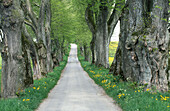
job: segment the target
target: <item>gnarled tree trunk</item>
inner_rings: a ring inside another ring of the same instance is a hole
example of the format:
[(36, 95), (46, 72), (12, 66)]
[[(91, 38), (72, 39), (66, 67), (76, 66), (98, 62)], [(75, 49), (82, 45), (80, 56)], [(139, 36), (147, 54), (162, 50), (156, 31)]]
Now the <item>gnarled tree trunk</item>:
[(96, 22), (96, 37), (95, 41), (96, 39), (95, 44), (96, 56), (96, 60), (95, 64), (98, 66), (103, 66), (107, 68), (109, 68), (109, 63), (108, 56), (109, 48), (108, 33), (108, 27), (107, 23), (108, 15), (109, 11), (108, 13), (108, 8), (105, 6), (101, 6), (100, 9)]
[(47, 72), (47, 65), (46, 67), (47, 63), (46, 65), (47, 55), (47, 50), (42, 40), (38, 42), (37, 45), (38, 54), (39, 58), (40, 66), (41, 74), (42, 76), (46, 76)]
[(30, 58), (31, 58), (30, 55), (30, 44), (27, 39), (24, 35), (23, 33), (22, 35), (22, 49), (23, 53), (22, 51), (22, 56), (24, 59), (24, 63), (23, 61), (24, 67), (24, 71), (26, 72), (23, 72), (24, 76), (24, 83), (26, 87), (28, 87), (33, 84), (33, 73), (32, 72)]
[(36, 79), (40, 79), (41, 77), (41, 73), (39, 61), (39, 58), (36, 46), (36, 44), (33, 40), (29, 33), (28, 33), (26, 28), (24, 23), (23, 26), (24, 27), (22, 27), (24, 35), (27, 39), (29, 43), (30, 55), (32, 59), (33, 69), (33, 78)]
[[(119, 0), (117, 0), (113, 11), (112, 12), (110, 18), (109, 15), (110, 15), (109, 12), (110, 10), (107, 4), (111, 2), (107, 0), (100, 0), (100, 4), (99, 9), (97, 12), (93, 12), (90, 8), (94, 6), (96, 2), (95, 0), (91, 5), (90, 3), (86, 9), (85, 15), (86, 21), (93, 35), (93, 36), (91, 43), (92, 57), (92, 62), (93, 64), (95, 59), (95, 64), (98, 66), (103, 66), (107, 68), (109, 68), (109, 62), (108, 58), (109, 54), (109, 45), (111, 37), (113, 33), (115, 27), (121, 15), (122, 10), (125, 6), (125, 1)], [(95, 18), (94, 16), (95, 14)]]
[(26, 73), (25, 68), (24, 62), (25, 62), (24, 58), (22, 54), (22, 48), (21, 31), (22, 25), (24, 21), (24, 16), (23, 12), (20, 7), (20, 1), (18, 0), (1, 0), (0, 3), (0, 9), (1, 11), (0, 16), (1, 16), (0, 21), (0, 25), (2, 29), (4, 34), (5, 34), (5, 38), (3, 40), (3, 48), (1, 53), (2, 59), (2, 71), (1, 96), (4, 98), (15, 97), (16, 95), (16, 93), (18, 93), (26, 87), (25, 81), (24, 81)]
[(91, 53), (89, 49), (91, 49), (86, 45), (88, 44), (84, 44), (83, 49), (84, 49), (84, 53), (85, 61), (91, 62)]
[(140, 84), (148, 86), (145, 88), (150, 88), (154, 86), (159, 90), (163, 91), (167, 91), (168, 89), (167, 71), (166, 71), (168, 67), (168, 52), (169, 36), (167, 36), (167, 30), (166, 30), (168, 18), (167, 14), (168, 12), (168, 0), (149, 0), (151, 1), (145, 0), (144, 1), (138, 0), (129, 0), (129, 9), (123, 17), (125, 19), (122, 19), (121, 24), (121, 33), (120, 40), (121, 44), (120, 45), (122, 52), (120, 56), (121, 56), (121, 69), (123, 74), (122, 74), (126, 79), (127, 80), (129, 79), (137, 82)]
[(53, 69), (52, 52), (51, 54), (51, 33), (50, 35), (51, 31), (51, 7), (50, 0), (48, 0), (47, 4), (46, 5), (46, 21), (45, 28), (46, 32), (47, 44), (47, 50), (48, 48), (47, 53), (47, 72), (51, 72)]

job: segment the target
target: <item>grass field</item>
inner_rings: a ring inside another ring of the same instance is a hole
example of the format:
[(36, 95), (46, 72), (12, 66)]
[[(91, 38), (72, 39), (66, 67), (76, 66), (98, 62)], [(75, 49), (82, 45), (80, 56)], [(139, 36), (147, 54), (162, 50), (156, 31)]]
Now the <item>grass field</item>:
[(167, 93), (161, 93), (155, 90), (151, 91), (148, 88), (147, 91), (143, 91), (143, 87), (137, 86), (135, 82), (123, 82), (119, 76), (108, 75), (109, 69), (101, 68), (96, 67), (96, 66), (84, 61), (84, 58), (81, 56), (79, 56), (79, 61), (80, 59), (81, 64), (84, 69), (94, 81), (104, 89), (108, 95), (114, 99), (120, 106), (123, 110), (124, 111), (170, 111), (170, 93), (166, 92)]
[(114, 59), (114, 56), (116, 52), (116, 50), (118, 46), (118, 42), (110, 42), (109, 49), (109, 64), (111, 65)]

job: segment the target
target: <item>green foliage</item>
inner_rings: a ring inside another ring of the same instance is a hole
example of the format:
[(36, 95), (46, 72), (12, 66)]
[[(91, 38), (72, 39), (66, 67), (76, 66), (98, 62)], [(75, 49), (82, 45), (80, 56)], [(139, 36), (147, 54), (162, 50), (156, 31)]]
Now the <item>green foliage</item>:
[(128, 82), (123, 82), (119, 76), (115, 76), (108, 74), (109, 70), (101, 67), (101, 68), (95, 66), (90, 64), (91, 63), (86, 62), (82, 56), (79, 56), (79, 61), (80, 59), (81, 64), (84, 69), (95, 82), (97, 84), (101, 86), (105, 90), (107, 94), (115, 100), (120, 105), (123, 110), (124, 111), (169, 111), (170, 109), (170, 93), (166, 92), (167, 93), (162, 93), (152, 90), (148, 89), (145, 91), (144, 91), (142, 86), (138, 86), (136, 83)]
[(61, 1), (52, 0), (51, 2), (52, 8), (52, 30), (53, 34), (54, 34), (52, 39), (57, 37), (60, 43), (62, 42), (63, 38), (69, 42), (69, 43), (74, 42), (82, 44), (86, 43), (90, 43), (91, 38), (91, 34), (89, 30), (85, 20), (84, 13), (86, 11), (81, 12), (76, 6), (76, 5), (72, 3), (73, 2), (69, 0)]
[(20, 93), (16, 94), (20, 97), (13, 99), (1, 99), (0, 102), (0, 111), (34, 111), (39, 105), (42, 101), (43, 99), (47, 97), (49, 92), (56, 84), (60, 77), (61, 73), (61, 72), (64, 68), (67, 62), (68, 54), (69, 53), (68, 51), (65, 57), (64, 55), (64, 62), (63, 60), (60, 64), (60, 66), (56, 67), (53, 72), (49, 73), (47, 76), (47, 78), (43, 78), (39, 80), (35, 80), (34, 82), (34, 86), (32, 87), (30, 87), (24, 90)]

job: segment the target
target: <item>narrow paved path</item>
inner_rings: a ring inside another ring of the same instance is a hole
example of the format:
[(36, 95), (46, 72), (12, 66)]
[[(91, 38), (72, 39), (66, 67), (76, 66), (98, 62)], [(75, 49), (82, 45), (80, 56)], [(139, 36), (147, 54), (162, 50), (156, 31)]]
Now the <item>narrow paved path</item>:
[(121, 111), (121, 110), (118, 106), (113, 103), (112, 99), (107, 96), (101, 88), (97, 86), (84, 70), (82, 68), (78, 60), (77, 55), (77, 46), (74, 44), (71, 45), (71, 50), (66, 67), (62, 73), (61, 79), (60, 79), (58, 83), (54, 88), (49, 94), (47, 100), (46, 98), (42, 104), (41, 102), (41, 104), (37, 111)]

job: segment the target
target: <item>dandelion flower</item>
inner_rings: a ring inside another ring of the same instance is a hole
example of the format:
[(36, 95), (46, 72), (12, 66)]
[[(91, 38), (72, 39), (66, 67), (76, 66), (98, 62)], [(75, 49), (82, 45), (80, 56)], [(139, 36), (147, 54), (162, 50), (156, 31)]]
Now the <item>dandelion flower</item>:
[(36, 89), (36, 87), (33, 87), (33, 89)]
[(25, 101), (25, 99), (22, 100)]
[(41, 89), (39, 88), (38, 86), (37, 90)]

